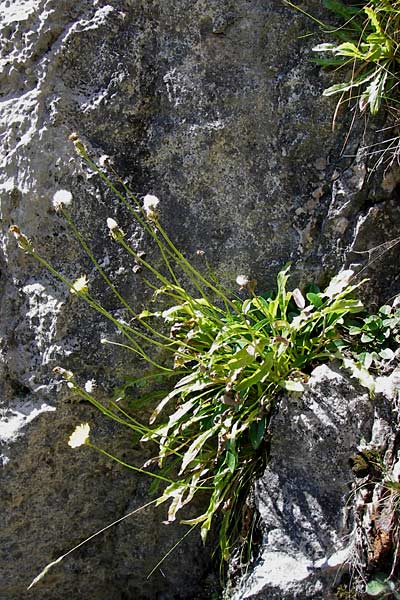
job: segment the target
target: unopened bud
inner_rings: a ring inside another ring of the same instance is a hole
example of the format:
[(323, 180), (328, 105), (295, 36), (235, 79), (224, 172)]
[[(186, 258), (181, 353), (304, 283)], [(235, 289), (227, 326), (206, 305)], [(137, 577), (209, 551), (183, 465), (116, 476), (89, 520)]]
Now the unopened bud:
[(109, 229), (110, 236), (115, 240), (117, 241), (121, 241), (125, 236), (125, 234), (114, 219), (110, 218), (107, 218), (107, 225)]
[(9, 232), (13, 234), (16, 240), (19, 247), (20, 248), (25, 251), (28, 252), (34, 251), (31, 243), (29, 239), (21, 232), (20, 228), (16, 225), (12, 225), (9, 229)]
[(80, 139), (77, 133), (74, 132), (69, 136), (69, 140), (73, 142), (77, 154), (84, 158), (87, 158), (88, 156), (86, 147)]

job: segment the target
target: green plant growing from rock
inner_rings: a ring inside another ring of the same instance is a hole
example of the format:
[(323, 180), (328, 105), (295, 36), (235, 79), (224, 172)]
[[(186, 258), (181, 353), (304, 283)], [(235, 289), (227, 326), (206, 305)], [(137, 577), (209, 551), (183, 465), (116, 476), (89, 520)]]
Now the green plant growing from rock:
[(397, 105), (396, 97), (399, 78), (399, 50), (400, 2), (389, 0), (374, 0), (356, 5), (346, 5), (338, 0), (325, 0), (324, 5), (345, 22), (342, 26), (329, 32), (337, 38), (337, 42), (319, 44), (312, 49), (316, 52), (330, 54), (331, 57), (315, 59), (317, 63), (323, 66), (332, 66), (350, 71), (351, 75), (346, 81), (334, 85), (324, 90), (323, 95), (328, 96), (340, 94), (342, 100), (357, 98), (360, 110), (368, 109), (373, 116), (377, 113), (383, 102), (396, 109)]
[[(313, 51), (321, 55), (312, 61), (326, 68), (332, 68), (342, 76), (341, 81), (330, 86), (323, 91), (324, 96), (339, 96), (333, 119), (334, 125), (340, 107), (347, 105), (356, 115), (357, 109), (360, 114), (367, 111), (374, 117), (382, 106), (393, 116), (394, 126), (398, 125), (400, 69), (400, 2), (396, 0), (374, 0), (357, 2), (347, 4), (339, 0), (323, 0), (323, 6), (336, 17), (340, 24), (337, 26), (323, 22), (305, 11), (299, 6), (287, 0), (286, 4), (305, 14), (320, 26), (323, 35), (335, 41), (324, 42), (313, 47)], [(398, 158), (400, 150), (399, 136), (395, 134), (391, 139), (383, 141), (381, 149), (377, 143), (371, 152), (378, 155), (377, 166), (388, 153), (391, 162)]]
[[(352, 345), (343, 338), (347, 320), (363, 310), (363, 304), (353, 296), (360, 283), (352, 283), (353, 271), (345, 271), (334, 277), (324, 291), (312, 285), (303, 293), (298, 289), (288, 292), (289, 264), (278, 273), (275, 290), (262, 295), (255, 295), (255, 282), (241, 274), (236, 282), (249, 296), (244, 300), (241, 295), (228, 293), (218, 281), (200, 273), (174, 244), (161, 225), (158, 198), (147, 195), (141, 204), (119, 178), (115, 183), (93, 162), (79, 138), (72, 136), (77, 152), (110, 188), (156, 245), (164, 265), (163, 271), (159, 270), (129, 243), (123, 230), (111, 216), (106, 221), (112, 241), (121, 245), (143, 271), (143, 280), (153, 291), (153, 301), (149, 308), (138, 313), (129, 305), (105, 272), (75, 225), (69, 211), (72, 195), (62, 190), (53, 198), (56, 210), (63, 214), (86, 253), (126, 313), (126, 319), (120, 319), (105, 309), (90, 291), (91, 283), (85, 275), (71, 282), (54, 269), (15, 224), (10, 229), (21, 249), (38, 261), (69, 288), (72, 293), (113, 323), (124, 339), (123, 343), (103, 339), (103, 343), (115, 343), (134, 353), (148, 364), (149, 372), (134, 381), (140, 385), (153, 379), (163, 383), (162, 399), (153, 409), (149, 423), (143, 422), (115, 398), (105, 404), (98, 401), (90, 381), (80, 385), (70, 371), (60, 367), (53, 369), (74, 393), (91, 403), (105, 415), (136, 433), (142, 441), (158, 445), (157, 455), (146, 465), (130, 465), (90, 442), (88, 424), (79, 426), (69, 440), (71, 446), (89, 445), (108, 457), (133, 470), (154, 477), (155, 504), (169, 503), (167, 522), (173, 522), (179, 512), (199, 494), (206, 498), (206, 510), (195, 518), (181, 521), (192, 527), (199, 526), (203, 541), (218, 516), (220, 552), (224, 560), (228, 558), (243, 534), (242, 507), (255, 477), (262, 472), (267, 460), (267, 432), (270, 416), (282, 391), (301, 393), (312, 369), (316, 364), (336, 358), (346, 358), (341, 348)], [(353, 363), (362, 375), (369, 367), (359, 355)], [(392, 327), (385, 317), (397, 320), (398, 316), (390, 312), (385, 315), (383, 327)], [(346, 330), (350, 337), (356, 334), (352, 323)], [(49, 566), (33, 582), (35, 583), (48, 571)], [(147, 395), (142, 402), (149, 403)]]

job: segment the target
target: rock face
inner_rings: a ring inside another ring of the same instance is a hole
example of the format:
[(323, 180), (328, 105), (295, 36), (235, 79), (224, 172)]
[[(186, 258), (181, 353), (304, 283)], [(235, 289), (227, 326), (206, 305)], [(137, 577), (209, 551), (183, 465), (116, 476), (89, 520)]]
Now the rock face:
[(284, 399), (272, 424), (271, 459), (264, 475), (256, 484), (256, 502), (263, 529), (262, 552), (250, 576), (233, 598), (270, 599), (335, 598), (335, 589), (339, 586), (344, 563), (349, 559), (352, 551), (350, 534), (353, 524), (345, 506), (350, 497), (351, 484), (354, 479), (349, 462), (363, 439), (370, 441), (374, 418), (374, 406), (365, 391), (354, 386), (343, 373), (321, 366), (314, 370), (306, 392), (297, 399), (289, 396)]
[[(360, 131), (354, 127), (345, 155), (340, 154), (346, 125), (331, 133), (330, 107), (320, 93), (332, 78), (308, 61), (311, 49), (299, 36), (314, 25), (279, 2), (255, 0), (6, 0), (0, 5), (1, 65), (0, 129), (1, 133), (1, 340), (0, 387), (3, 476), (0, 511), (2, 536), (0, 586), (2, 600), (20, 600), (28, 583), (45, 564), (119, 516), (146, 502), (147, 482), (87, 451), (73, 452), (65, 445), (70, 432), (81, 420), (93, 422), (97, 441), (128, 462), (142, 463), (146, 452), (133, 448), (129, 435), (101, 419), (89, 406), (71, 404), (69, 393), (54, 380), (52, 369), (58, 364), (73, 370), (81, 382), (93, 377), (98, 381), (100, 398), (128, 371), (139, 373), (143, 367), (119, 351), (107, 352), (98, 342), (111, 328), (70, 296), (63, 286), (17, 249), (7, 232), (10, 225), (18, 224), (40, 253), (72, 280), (85, 272), (107, 308), (117, 314), (119, 309), (60, 217), (51, 206), (52, 195), (60, 188), (71, 190), (74, 198), (71, 213), (97, 258), (135, 308), (149, 295), (125, 258), (107, 237), (105, 218), (115, 217), (139, 247), (144, 237), (111, 195), (78, 159), (66, 137), (76, 129), (95, 156), (107, 154), (138, 196), (153, 192), (162, 199), (162, 221), (188, 257), (196, 263), (196, 249), (203, 249), (223, 281), (231, 284), (239, 272), (257, 277), (262, 290), (270, 284), (280, 266), (291, 258), (297, 280), (320, 279), (346, 262), (365, 264), (369, 248), (394, 238), (400, 215), (395, 196), (396, 174), (386, 178), (384, 186), (370, 178), (359, 145)], [(186, 530), (159, 525), (163, 517), (151, 508), (100, 537), (53, 569), (29, 596), (39, 600), (82, 598), (97, 600), (209, 597), (209, 549), (202, 549), (195, 534), (185, 540), (148, 582), (145, 576)], [(385, 272), (373, 271), (371, 290), (390, 294), (398, 282), (398, 264), (387, 253)], [(304, 8), (319, 15), (320, 2), (309, 0)]]
[[(278, 413), (272, 421), (271, 458), (263, 476), (257, 482), (255, 488), (255, 500), (263, 536), (260, 555), (250, 570), (250, 574), (229, 595), (234, 600), (278, 600), (313, 599), (336, 600), (338, 587), (344, 582), (347, 589), (349, 580), (356, 586), (357, 570), (368, 565), (375, 567), (389, 556), (371, 556), (380, 536), (379, 520), (386, 514), (386, 523), (393, 517), (393, 507), (388, 506), (393, 500), (381, 484), (383, 478), (398, 481), (398, 424), (393, 409), (397, 412), (398, 392), (398, 374), (377, 379), (377, 394), (373, 402), (365, 390), (338, 369), (323, 365), (313, 371), (306, 391), (297, 399), (290, 395), (283, 399)], [(375, 472), (379, 464), (385, 464), (386, 473), (368, 473), (370, 467), (365, 459), (371, 451), (375, 459), (371, 463)], [(386, 555), (390, 547), (391, 529), (386, 525), (387, 544)]]

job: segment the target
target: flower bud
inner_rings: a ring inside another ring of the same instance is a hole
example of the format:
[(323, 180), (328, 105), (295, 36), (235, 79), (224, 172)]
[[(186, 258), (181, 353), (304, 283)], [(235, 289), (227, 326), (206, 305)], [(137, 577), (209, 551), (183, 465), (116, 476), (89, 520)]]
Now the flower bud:
[(111, 218), (107, 218), (107, 226), (109, 229), (109, 233), (112, 238), (116, 241), (121, 241), (125, 236), (125, 234), (121, 228), (120, 228), (115, 220)]
[(16, 239), (18, 246), (18, 247), (27, 252), (32, 252), (33, 248), (31, 243), (29, 239), (21, 232), (20, 228), (16, 225), (12, 225), (9, 229), (9, 232), (13, 234)]

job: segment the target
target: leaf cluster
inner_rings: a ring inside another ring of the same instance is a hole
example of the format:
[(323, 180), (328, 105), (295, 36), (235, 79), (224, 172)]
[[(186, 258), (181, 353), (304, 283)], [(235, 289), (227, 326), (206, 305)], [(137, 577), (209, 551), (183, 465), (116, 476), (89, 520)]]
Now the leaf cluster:
[[(182, 508), (190, 504), (195, 496), (201, 495), (206, 509), (199, 516), (182, 521), (193, 527), (199, 526), (204, 541), (214, 522), (219, 521), (219, 539), (222, 557), (227, 559), (243, 534), (243, 507), (253, 481), (262, 470), (268, 458), (268, 426), (272, 412), (282, 392), (301, 393), (313, 366), (337, 357), (373, 392), (368, 368), (376, 358), (388, 359), (393, 342), (398, 342), (400, 314), (396, 308), (386, 306), (381, 308), (378, 315), (366, 316), (355, 292), (361, 283), (353, 284), (353, 271), (344, 271), (334, 277), (324, 291), (313, 285), (303, 290), (288, 290), (289, 264), (277, 274), (276, 289), (256, 296), (254, 282), (241, 275), (238, 280), (247, 282), (248, 298), (228, 292), (213, 275), (200, 273), (175, 245), (163, 228), (154, 206), (158, 199), (153, 196), (141, 205), (122, 180), (117, 178), (118, 186), (89, 157), (83, 144), (78, 139), (78, 153), (114, 193), (157, 248), (164, 266), (162, 271), (147, 261), (113, 219), (106, 220), (112, 242), (120, 245), (142, 270), (141, 281), (153, 291), (152, 302), (139, 314), (125, 299), (90, 248), (65, 207), (60, 209), (100, 277), (104, 280), (126, 315), (124, 319), (109, 311), (93, 296), (89, 279), (82, 278), (84, 286), (69, 280), (55, 269), (28, 243), (22, 248), (69, 288), (71, 292), (111, 322), (119, 333), (118, 341), (103, 339), (102, 343), (114, 344), (132, 352), (147, 364), (148, 371), (138, 378), (130, 377), (107, 403), (100, 402), (90, 386), (80, 386), (71, 371), (57, 367), (55, 371), (63, 377), (69, 389), (91, 403), (106, 416), (132, 430), (135, 440), (156, 444), (158, 454), (145, 465), (131, 465), (90, 443), (91, 447), (129, 469), (154, 477), (153, 491), (159, 493), (157, 504), (168, 502), (168, 522), (173, 522)], [(124, 401), (133, 387), (139, 395), (131, 405), (132, 414)], [(152, 405), (153, 410), (148, 423), (146, 418)], [(22, 235), (18, 228), (17, 235), (17, 244)]]
[(395, 600), (400, 600), (400, 594), (396, 585), (393, 581), (388, 579), (386, 575), (382, 573), (377, 573), (368, 583), (366, 587), (366, 593), (371, 597), (381, 600), (391, 597), (397, 599)]
[(372, 369), (381, 371), (385, 371), (387, 366), (395, 359), (399, 352), (400, 334), (400, 310), (395, 299), (393, 305), (384, 304), (379, 310), (377, 314), (372, 314), (364, 313), (352, 319), (346, 319), (344, 326), (344, 339), (347, 342), (353, 356), (360, 364), (367, 369)]
[(207, 490), (209, 499), (206, 511), (195, 519), (183, 521), (190, 525), (200, 524), (202, 539), (206, 538), (214, 516), (219, 513), (222, 519), (220, 526), (220, 545), (223, 557), (227, 558), (240, 534), (240, 506), (247, 494), (251, 483), (267, 459), (265, 434), (271, 413), (281, 391), (302, 392), (310, 370), (316, 364), (334, 357), (337, 350), (338, 328), (346, 316), (362, 311), (362, 303), (351, 296), (357, 285), (348, 285), (352, 272), (345, 272), (334, 278), (323, 292), (314, 286), (310, 287), (304, 298), (300, 290), (288, 291), (289, 265), (277, 275), (277, 290), (260, 296), (254, 295), (244, 300), (236, 298), (228, 308), (221, 308), (208, 300), (192, 298), (161, 313), (153, 313), (151, 317), (162, 317), (171, 327), (171, 338), (179, 344), (174, 361), (181, 375), (173, 390), (166, 394), (153, 413), (151, 423), (156, 421), (169, 404), (173, 407), (167, 422), (162, 424), (143, 439), (159, 441), (159, 468), (172, 461), (178, 466), (178, 479), (165, 489), (158, 502), (170, 501), (168, 520), (173, 522), (177, 513), (200, 490)]
[(336, 29), (325, 28), (326, 33), (335, 37), (337, 41), (317, 45), (312, 49), (316, 52), (325, 54), (324, 58), (319, 58), (314, 61), (323, 66), (333, 66), (350, 72), (350, 77), (346, 76), (346, 80), (324, 90), (323, 95), (328, 96), (341, 94), (341, 100), (357, 97), (360, 110), (368, 108), (372, 116), (376, 114), (384, 101), (388, 103), (396, 103), (397, 88), (399, 80), (400, 2), (396, 0), (373, 0), (356, 5), (348, 6), (338, 0), (324, 0), (324, 6), (337, 15), (344, 23)]

